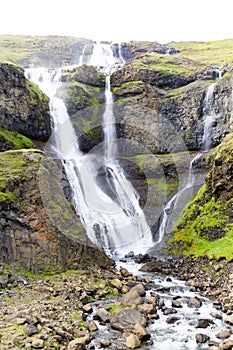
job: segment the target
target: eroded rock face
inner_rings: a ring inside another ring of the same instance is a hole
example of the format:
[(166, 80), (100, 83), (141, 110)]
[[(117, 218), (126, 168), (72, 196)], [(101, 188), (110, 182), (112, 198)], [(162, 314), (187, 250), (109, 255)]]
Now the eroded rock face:
[(105, 255), (102, 251), (92, 246), (85, 233), (85, 230), (75, 213), (71, 203), (66, 200), (59, 183), (61, 181), (59, 171), (55, 162), (50, 159), (45, 157), (41, 151), (29, 150), (25, 151), (11, 151), (1, 153), (0, 160), (1, 164), (6, 164), (5, 176), (1, 172), (0, 203), (0, 249), (3, 262), (28, 270), (36, 272), (41, 272), (47, 269), (55, 270), (60, 269), (88, 267), (98, 264), (103, 265), (113, 263)]
[(49, 111), (49, 101), (46, 95), (41, 92), (36, 85), (25, 78), (23, 69), (8, 63), (1, 63), (0, 68), (0, 126), (12, 131), (16, 131), (30, 138), (46, 141), (50, 137), (51, 131), (51, 123)]

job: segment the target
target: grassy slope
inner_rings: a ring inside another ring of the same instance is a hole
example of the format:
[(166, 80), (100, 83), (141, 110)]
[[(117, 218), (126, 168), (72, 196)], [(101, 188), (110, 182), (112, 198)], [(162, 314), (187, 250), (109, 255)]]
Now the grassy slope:
[(43, 51), (47, 51), (51, 48), (59, 48), (64, 47), (64, 48), (84, 40), (84, 39), (73, 37), (51, 36), (30, 36), (4, 35), (0, 35), (0, 62), (7, 61), (18, 64), (23, 60), (33, 54), (35, 54)]
[(232, 211), (233, 207), (232, 182), (228, 178), (232, 172), (233, 154), (233, 133), (226, 138), (228, 139), (216, 148), (211, 156), (214, 162), (211, 170), (206, 179), (205, 183), (196, 196), (187, 207), (176, 225), (174, 237), (170, 240), (169, 244), (173, 252), (186, 255), (191, 255), (195, 257), (203, 256), (207, 255), (210, 259), (214, 258), (218, 259), (225, 258), (229, 261), (233, 260), (233, 226)]
[(180, 42), (176, 43), (176, 42), (169, 43), (170, 46), (180, 51), (180, 56), (210, 65), (220, 65), (224, 64), (228, 62), (233, 62), (233, 39), (229, 39), (227, 40), (223, 40), (207, 42)]

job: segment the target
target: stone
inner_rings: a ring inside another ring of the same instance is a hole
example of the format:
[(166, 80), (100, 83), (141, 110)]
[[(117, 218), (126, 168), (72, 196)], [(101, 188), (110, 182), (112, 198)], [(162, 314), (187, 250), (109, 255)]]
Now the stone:
[(146, 314), (152, 314), (156, 313), (156, 312), (155, 308), (153, 304), (145, 304), (147, 303), (139, 305), (138, 306), (138, 310), (143, 313)]
[(218, 350), (232, 350), (233, 348), (233, 337), (232, 334), (230, 338), (225, 340), (219, 345)]
[(145, 340), (145, 341), (150, 339), (151, 336), (147, 331), (145, 327), (138, 323), (136, 323), (134, 327), (134, 329), (135, 333), (140, 340)]
[(232, 325), (233, 325), (233, 314), (224, 318), (224, 322), (229, 324)]
[(132, 289), (130, 291), (125, 294), (122, 298), (122, 304), (125, 306), (136, 306), (142, 303), (142, 299), (137, 291)]
[(111, 285), (119, 290), (121, 290), (123, 285), (122, 283), (123, 282), (116, 278), (110, 281), (110, 283)]
[(34, 341), (33, 339), (31, 346), (32, 344), (32, 348), (38, 349), (42, 349), (44, 346), (44, 341), (41, 339), (35, 339)]
[(91, 304), (86, 304), (83, 306), (83, 310), (88, 313), (90, 313), (94, 310), (93, 309)]
[(92, 332), (96, 332), (98, 329), (98, 327), (96, 323), (92, 320), (90, 320), (90, 322), (89, 320), (87, 324), (84, 325)]
[(108, 339), (100, 339), (99, 343), (100, 341), (100, 346), (104, 348), (106, 348), (110, 346), (111, 345), (111, 341)]
[(116, 314), (112, 315), (111, 320), (110, 318), (110, 323), (113, 328), (121, 331), (132, 330), (134, 329), (135, 324), (139, 323), (140, 325), (145, 326), (146, 324), (146, 320), (144, 316), (137, 310), (133, 308), (134, 309), (127, 309), (118, 311)]
[(217, 338), (222, 339), (226, 339), (230, 337), (231, 335), (231, 331), (228, 329), (220, 331), (217, 335), (216, 333), (216, 336)]
[(138, 283), (140, 284), (136, 284), (133, 288), (132, 286), (131, 291), (137, 291), (137, 292), (141, 297), (145, 296), (146, 293), (144, 285), (142, 283)]
[(182, 308), (182, 303), (180, 301), (176, 300), (172, 300), (172, 307), (178, 308)]
[(197, 328), (205, 328), (209, 327), (211, 323), (214, 323), (210, 320), (206, 319), (198, 319), (198, 323), (196, 327)]
[(83, 350), (85, 347), (86, 343), (86, 339), (85, 337), (81, 337), (71, 341), (68, 345), (67, 350)]
[(166, 319), (166, 323), (170, 324), (174, 324), (176, 321), (180, 320), (180, 317), (172, 315), (170, 316)]
[(25, 333), (29, 336), (30, 336), (34, 335), (38, 333), (38, 331), (37, 327), (31, 324), (29, 325), (28, 323), (23, 329)]
[(132, 334), (131, 335), (127, 337), (126, 342), (126, 346), (131, 349), (135, 349), (140, 347), (141, 343), (139, 339), (136, 335)]
[(202, 306), (202, 302), (199, 298), (195, 297), (190, 299), (189, 298), (188, 304), (187, 302), (188, 307), (193, 308), (200, 308)]
[(208, 335), (205, 334), (201, 334), (199, 333), (195, 335), (196, 341), (197, 343), (202, 344), (207, 342), (210, 338)]
[(163, 310), (163, 314), (166, 315), (177, 313), (177, 310), (173, 308), (166, 308)]
[(104, 308), (100, 308), (98, 309), (97, 310), (95, 316), (95, 318), (100, 320), (105, 323), (109, 321), (111, 317), (111, 313), (109, 312)]

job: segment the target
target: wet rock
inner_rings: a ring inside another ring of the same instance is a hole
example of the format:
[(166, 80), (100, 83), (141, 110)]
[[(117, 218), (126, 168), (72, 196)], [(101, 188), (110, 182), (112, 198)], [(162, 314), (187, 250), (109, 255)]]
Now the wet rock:
[(146, 320), (145, 318), (138, 310), (134, 309), (128, 309), (124, 310), (121, 310), (111, 317), (110, 322), (111, 326), (116, 329), (119, 330), (123, 331), (128, 330), (133, 330), (135, 325), (135, 324), (139, 323), (140, 325), (145, 326), (146, 324)]
[(198, 319), (198, 323), (196, 327), (197, 328), (205, 328), (209, 327), (212, 322), (213, 324), (212, 320), (204, 319)]
[(136, 323), (134, 327), (134, 329), (135, 333), (140, 340), (144, 340), (145, 341), (150, 339), (151, 335), (147, 332), (146, 328), (141, 325), (142, 324)]
[(201, 334), (199, 333), (195, 335), (196, 341), (196, 342), (200, 344), (205, 343), (211, 338), (207, 335), (205, 334)]
[(199, 298), (195, 297), (193, 298), (192, 298), (188, 301), (187, 305), (189, 306), (187, 307), (194, 308), (200, 308), (202, 306), (202, 302)]
[(166, 308), (163, 310), (163, 314), (166, 315), (173, 314), (177, 313), (177, 310), (173, 308)]
[(132, 251), (128, 253), (125, 255), (125, 258), (130, 258), (134, 257), (134, 252)]
[(146, 293), (144, 285), (140, 283), (141, 284), (136, 284), (135, 286), (131, 288), (131, 291), (137, 291), (139, 295), (143, 297), (143, 295), (144, 297)]
[(98, 330), (98, 327), (96, 323), (92, 320), (85, 322), (85, 327), (86, 327), (90, 330), (88, 331), (94, 332)]
[(178, 308), (182, 308), (182, 303), (180, 301), (176, 300), (172, 300), (172, 307)]
[(120, 270), (119, 271), (122, 277), (127, 277), (132, 276), (132, 272), (131, 274), (126, 268), (120, 268)]
[(141, 343), (139, 339), (136, 335), (132, 334), (131, 335), (127, 337), (126, 342), (126, 346), (131, 349), (135, 349), (140, 347)]
[(166, 319), (166, 323), (170, 324), (174, 324), (176, 321), (180, 320), (180, 317), (172, 315), (170, 316)]
[(228, 329), (221, 331), (217, 334), (216, 335), (217, 338), (222, 339), (226, 339), (230, 337), (231, 335), (231, 331)]
[(83, 310), (88, 313), (90, 313), (94, 310), (93, 309), (91, 304), (87, 304), (83, 306)]
[(229, 323), (227, 324), (233, 325), (233, 315), (231, 315), (226, 317), (225, 316), (224, 322)]

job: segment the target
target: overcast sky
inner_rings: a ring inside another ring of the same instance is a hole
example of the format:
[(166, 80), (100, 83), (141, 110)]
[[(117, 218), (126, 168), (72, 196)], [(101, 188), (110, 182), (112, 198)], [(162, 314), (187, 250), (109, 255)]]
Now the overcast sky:
[(172, 41), (203, 41), (233, 38), (233, 0), (113, 0), (2, 0), (0, 8), (1, 12), (0, 29), (0, 34), (60, 35), (70, 35), (97, 40), (125, 41), (134, 40), (146, 40), (164, 43)]

